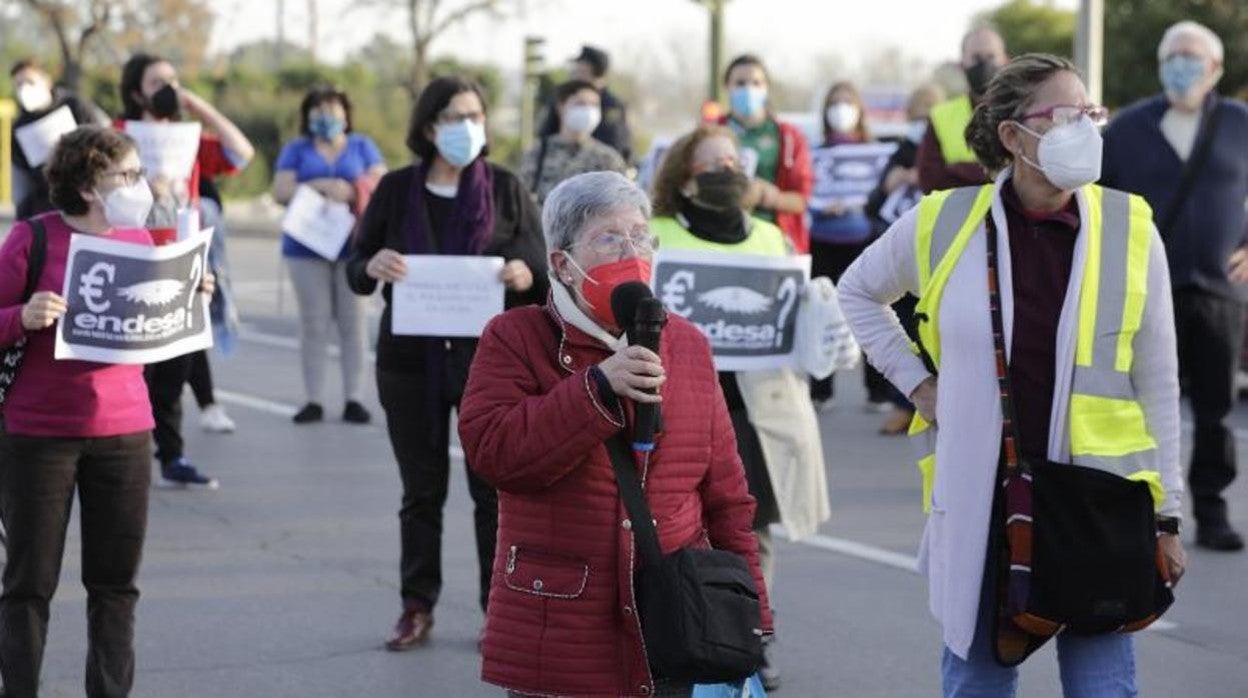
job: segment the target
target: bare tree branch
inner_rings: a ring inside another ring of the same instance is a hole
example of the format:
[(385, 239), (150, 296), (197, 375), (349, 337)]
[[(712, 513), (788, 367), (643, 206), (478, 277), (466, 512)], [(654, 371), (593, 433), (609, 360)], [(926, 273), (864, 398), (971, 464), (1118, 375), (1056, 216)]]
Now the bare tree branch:
[(464, 20), (474, 14), (484, 11), (492, 11), (497, 9), (497, 0), (478, 0), (480, 1), (468, 4), (452, 12), (443, 18), (429, 33), (430, 37), (439, 35), (445, 31), (450, 27)]

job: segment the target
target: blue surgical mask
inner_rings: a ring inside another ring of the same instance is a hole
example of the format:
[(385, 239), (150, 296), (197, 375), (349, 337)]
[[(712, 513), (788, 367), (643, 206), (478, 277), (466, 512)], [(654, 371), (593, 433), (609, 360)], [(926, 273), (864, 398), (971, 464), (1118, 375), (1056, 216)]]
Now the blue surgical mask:
[(739, 86), (731, 89), (729, 94), (730, 110), (737, 117), (743, 119), (752, 119), (763, 113), (766, 108), (768, 94), (766, 88), (747, 86)]
[(345, 132), (345, 121), (331, 114), (317, 113), (310, 118), (308, 126), (310, 133), (316, 138), (323, 141), (332, 141)]
[(910, 121), (907, 126), (906, 138), (911, 142), (915, 144), (920, 144), (926, 134), (927, 126), (927, 121), (922, 119)]
[(466, 119), (449, 124), (440, 124), (435, 129), (435, 145), (442, 157), (451, 164), (457, 167), (464, 167), (476, 159), (486, 144), (486, 133), (484, 124)]
[(1189, 96), (1193, 88), (1197, 86), (1206, 74), (1205, 62), (1201, 57), (1177, 54), (1168, 58), (1161, 63), (1159, 71), (1161, 83), (1167, 95), (1173, 98), (1183, 98)]

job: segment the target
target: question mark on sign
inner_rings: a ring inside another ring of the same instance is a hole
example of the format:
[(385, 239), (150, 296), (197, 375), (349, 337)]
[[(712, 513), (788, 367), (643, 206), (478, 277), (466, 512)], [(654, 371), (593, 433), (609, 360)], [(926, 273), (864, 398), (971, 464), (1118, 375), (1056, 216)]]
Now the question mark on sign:
[(192, 265), (190, 271), (190, 292), (186, 303), (187, 315), (187, 329), (192, 329), (194, 324), (194, 314), (192, 311), (195, 299), (200, 293), (200, 287), (203, 279), (204, 259), (204, 255), (196, 254), (193, 259)]
[(778, 314), (776, 322), (777, 333), (775, 343), (776, 348), (782, 347), (784, 335), (783, 331), (789, 315), (797, 301), (797, 282), (795, 278), (790, 276), (783, 281), (776, 295), (778, 300), (781, 300), (783, 304)]

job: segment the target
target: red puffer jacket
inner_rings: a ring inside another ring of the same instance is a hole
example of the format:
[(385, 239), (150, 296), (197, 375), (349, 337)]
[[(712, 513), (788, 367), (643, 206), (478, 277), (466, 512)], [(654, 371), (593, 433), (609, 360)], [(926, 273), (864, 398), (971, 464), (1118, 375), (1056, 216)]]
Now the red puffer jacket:
[[(524, 693), (565, 696), (648, 696), (654, 689), (636, 614), (632, 578), (638, 560), (604, 441), (622, 428), (622, 415), (609, 411), (588, 370), (611, 354), (605, 346), (569, 324), (550, 305), (516, 308), (491, 321), (480, 341), (460, 410), (459, 433), (473, 471), (499, 491), (499, 530), (484, 640), (484, 681)], [(706, 340), (689, 322), (673, 316), (663, 332), (660, 354), (669, 378), (661, 388), (664, 430), (643, 476), (664, 552), (705, 545), (737, 552), (747, 560), (762, 596), (764, 630), (770, 631), (772, 623), (751, 527), (755, 504), (748, 491), (732, 428)]]

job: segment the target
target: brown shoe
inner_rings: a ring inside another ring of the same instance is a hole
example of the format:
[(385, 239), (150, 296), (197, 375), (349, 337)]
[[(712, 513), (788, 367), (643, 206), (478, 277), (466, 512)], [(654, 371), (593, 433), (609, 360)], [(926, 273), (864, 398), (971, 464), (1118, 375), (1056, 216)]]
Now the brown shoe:
[(403, 612), (399, 618), (390, 637), (386, 640), (385, 648), (390, 651), (397, 652), (411, 650), (424, 644), (428, 639), (434, 620), (431, 613), (423, 610), (409, 610)]
[(907, 433), (911, 421), (913, 417), (914, 413), (908, 410), (896, 408), (888, 417), (879, 429), (880, 435), (899, 435)]

